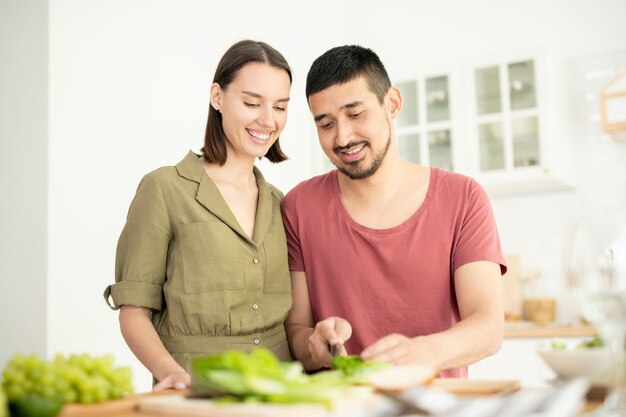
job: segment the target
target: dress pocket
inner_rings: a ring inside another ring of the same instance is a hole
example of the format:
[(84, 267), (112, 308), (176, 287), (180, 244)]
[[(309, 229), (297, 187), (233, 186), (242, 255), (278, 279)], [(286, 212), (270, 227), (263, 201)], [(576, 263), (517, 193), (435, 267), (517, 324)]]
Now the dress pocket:
[(267, 263), (264, 287), (264, 293), (282, 293), (291, 294), (291, 282), (288, 264), (288, 258), (286, 237), (281, 223), (280, 227), (275, 227), (270, 230), (263, 244)]
[(226, 224), (219, 222), (202, 222), (186, 224), (179, 227), (179, 233), (183, 272), (183, 286), (186, 294), (194, 294), (212, 291), (235, 290), (245, 288), (244, 272), (242, 260), (243, 256), (239, 238)]

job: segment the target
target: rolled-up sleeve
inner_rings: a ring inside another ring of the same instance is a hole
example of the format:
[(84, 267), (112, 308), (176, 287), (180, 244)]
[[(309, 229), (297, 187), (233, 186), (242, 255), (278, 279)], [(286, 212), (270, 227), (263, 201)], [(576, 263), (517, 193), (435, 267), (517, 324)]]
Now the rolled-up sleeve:
[[(115, 283), (105, 289), (104, 296), (111, 309), (117, 309), (123, 305), (131, 305), (149, 308), (153, 310), (160, 311), (162, 307), (163, 293), (163, 287), (166, 277), (168, 250), (171, 239), (172, 230), (163, 191), (157, 176), (152, 173), (145, 176), (140, 183), (130, 207), (125, 225), (118, 242), (116, 254), (115, 271)], [(112, 304), (108, 301), (110, 296)]]

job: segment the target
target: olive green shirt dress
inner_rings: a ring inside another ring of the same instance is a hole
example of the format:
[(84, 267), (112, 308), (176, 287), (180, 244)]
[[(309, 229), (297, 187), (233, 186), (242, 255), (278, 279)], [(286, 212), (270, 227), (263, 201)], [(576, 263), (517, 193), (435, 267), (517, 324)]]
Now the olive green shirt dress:
[(290, 276), (288, 268), (286, 239), (280, 209), (282, 193), (265, 181), (259, 170), (253, 167), (259, 191), (254, 231), (251, 239), (241, 228), (215, 184), (205, 172), (198, 155), (190, 151), (186, 157), (175, 166), (162, 167), (146, 175), (140, 183), (129, 210), (126, 223), (118, 242), (115, 269), (115, 284), (106, 287), (104, 295), (111, 308), (116, 309), (123, 305), (141, 306), (152, 310), (152, 321), (165, 347), (180, 365), (187, 369), (190, 357), (222, 352), (229, 349), (248, 350), (260, 346), (270, 349), (282, 360), (291, 360), (283, 324), (292, 305)]

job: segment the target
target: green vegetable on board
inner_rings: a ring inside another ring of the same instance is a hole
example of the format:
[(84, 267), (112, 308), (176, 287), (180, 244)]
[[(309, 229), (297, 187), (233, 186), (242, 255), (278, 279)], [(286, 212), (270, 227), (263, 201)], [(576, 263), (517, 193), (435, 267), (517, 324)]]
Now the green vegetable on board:
[(234, 401), (282, 403), (320, 403), (331, 409), (334, 400), (340, 397), (344, 391), (351, 383), (342, 371), (324, 371), (311, 375), (304, 374), (302, 366), (299, 362), (280, 362), (271, 351), (263, 348), (257, 348), (248, 353), (234, 350), (211, 356), (192, 359), (191, 367), (193, 379), (191, 390), (191, 396), (202, 396), (219, 397), (226, 402)]
[(349, 355), (347, 356), (334, 356), (332, 362), (332, 369), (338, 370), (342, 372), (345, 378), (348, 383), (360, 385), (363, 384), (368, 384), (371, 382), (369, 378), (373, 373), (389, 366), (381, 362), (365, 361), (360, 357), (356, 355)]

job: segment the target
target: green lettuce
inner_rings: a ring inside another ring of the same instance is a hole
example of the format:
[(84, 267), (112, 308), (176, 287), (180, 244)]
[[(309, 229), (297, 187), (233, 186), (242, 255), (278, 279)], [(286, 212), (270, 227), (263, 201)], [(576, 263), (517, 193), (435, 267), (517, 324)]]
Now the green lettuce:
[(215, 355), (193, 359), (191, 365), (192, 377), (191, 396), (222, 397), (224, 401), (252, 401), (276, 403), (320, 403), (331, 409), (334, 400), (341, 396), (343, 390), (348, 384), (341, 374), (322, 376), (323, 372), (310, 376), (303, 373), (302, 365), (298, 362), (280, 362), (271, 351), (263, 348), (257, 348), (248, 353), (234, 350)]
[(332, 369), (336, 370), (341, 372), (344, 380), (348, 383), (358, 385), (365, 385), (370, 383), (369, 377), (375, 372), (389, 366), (381, 362), (369, 361), (365, 361), (360, 357), (356, 355), (349, 355), (347, 356), (334, 356), (332, 362)]

